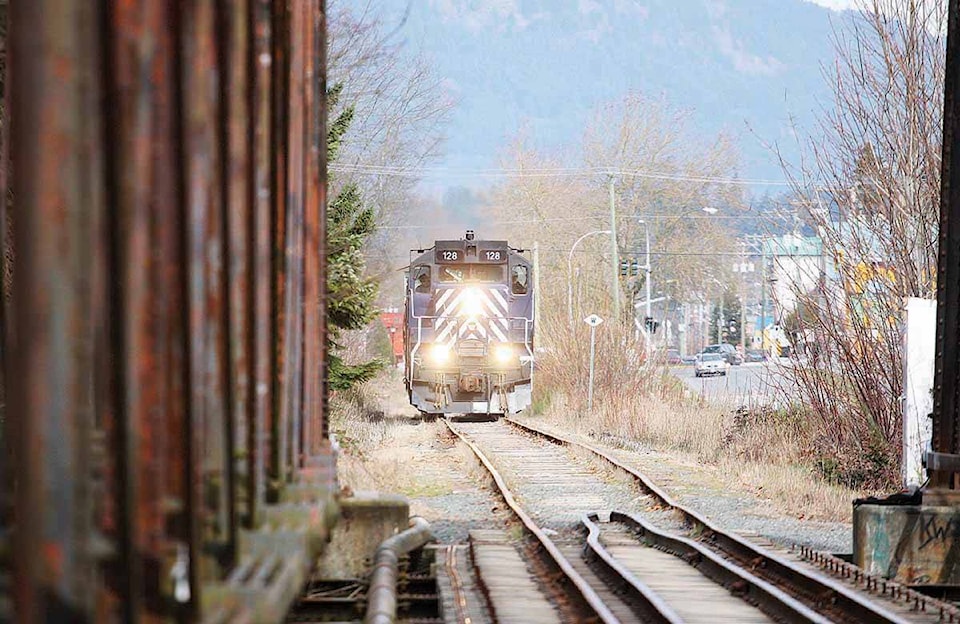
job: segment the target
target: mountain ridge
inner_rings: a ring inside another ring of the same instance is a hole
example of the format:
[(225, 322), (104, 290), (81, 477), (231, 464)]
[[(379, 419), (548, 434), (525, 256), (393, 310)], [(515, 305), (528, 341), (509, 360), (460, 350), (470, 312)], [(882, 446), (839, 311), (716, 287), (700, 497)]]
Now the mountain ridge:
[[(384, 1), (383, 8), (397, 16), (406, 15), (398, 34), (433, 59), (446, 88), (460, 101), (452, 116), (445, 154), (436, 165), (450, 169), (472, 169), (493, 167), (507, 142), (524, 127), (539, 146), (555, 148), (576, 142), (593, 108), (631, 91), (664, 98), (675, 108), (690, 111), (694, 126), (707, 136), (726, 131), (737, 139), (741, 155), (740, 178), (781, 180), (783, 176), (770, 145), (778, 144), (789, 160), (800, 156), (792, 124), (813, 130), (819, 108), (829, 105), (830, 91), (820, 68), (833, 59), (832, 28), (845, 15), (803, 0), (672, 1), (582, 0), (560, 4), (542, 0), (502, 0), (494, 3), (463, 0), (430, 0), (426, 2)], [(460, 183), (475, 187), (476, 181), (448, 176), (431, 181), (443, 189)]]

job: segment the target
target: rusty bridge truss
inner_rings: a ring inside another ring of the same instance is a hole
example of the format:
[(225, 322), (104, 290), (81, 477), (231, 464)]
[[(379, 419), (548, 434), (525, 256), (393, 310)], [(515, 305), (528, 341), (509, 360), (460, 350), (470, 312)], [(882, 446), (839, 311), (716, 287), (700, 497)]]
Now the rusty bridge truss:
[(336, 486), (334, 452), (328, 439), (325, 396), (325, 3), (317, 0), (10, 0), (3, 126), (3, 264), (4, 444), (2, 474), (4, 593), (19, 622), (257, 621), (281, 618), (326, 532)]

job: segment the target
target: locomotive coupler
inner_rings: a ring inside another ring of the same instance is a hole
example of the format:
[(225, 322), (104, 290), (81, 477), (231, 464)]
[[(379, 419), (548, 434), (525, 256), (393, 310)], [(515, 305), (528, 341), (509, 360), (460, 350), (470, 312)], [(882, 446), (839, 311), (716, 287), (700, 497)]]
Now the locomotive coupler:
[(460, 374), (459, 385), (461, 390), (465, 392), (476, 393), (483, 392), (485, 385), (485, 379), (483, 374), (479, 372), (470, 372)]

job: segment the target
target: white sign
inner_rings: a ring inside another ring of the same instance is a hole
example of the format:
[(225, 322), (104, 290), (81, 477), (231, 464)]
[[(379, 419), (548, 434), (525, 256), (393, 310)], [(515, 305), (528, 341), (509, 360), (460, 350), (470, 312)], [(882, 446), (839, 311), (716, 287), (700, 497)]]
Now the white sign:
[(602, 318), (595, 314), (592, 314), (583, 319), (585, 323), (591, 326), (591, 327), (595, 327), (599, 325), (603, 322)]
[(932, 436), (932, 422), (930, 415), (933, 410), (934, 365), (936, 346), (936, 301), (913, 298), (906, 298), (906, 317), (903, 340), (904, 386), (903, 391), (903, 453), (902, 478), (905, 486), (921, 485), (926, 478), (922, 463), (923, 454), (929, 449)]

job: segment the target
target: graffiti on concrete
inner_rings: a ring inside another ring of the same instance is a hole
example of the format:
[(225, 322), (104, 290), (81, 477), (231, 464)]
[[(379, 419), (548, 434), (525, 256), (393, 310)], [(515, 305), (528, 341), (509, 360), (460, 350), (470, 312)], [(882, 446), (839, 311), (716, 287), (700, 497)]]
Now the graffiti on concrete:
[(921, 519), (921, 529), (919, 539), (919, 549), (922, 550), (934, 543), (939, 546), (948, 541), (953, 541), (955, 538), (960, 537), (960, 523), (957, 523), (954, 518), (947, 519), (938, 515), (931, 515)]

